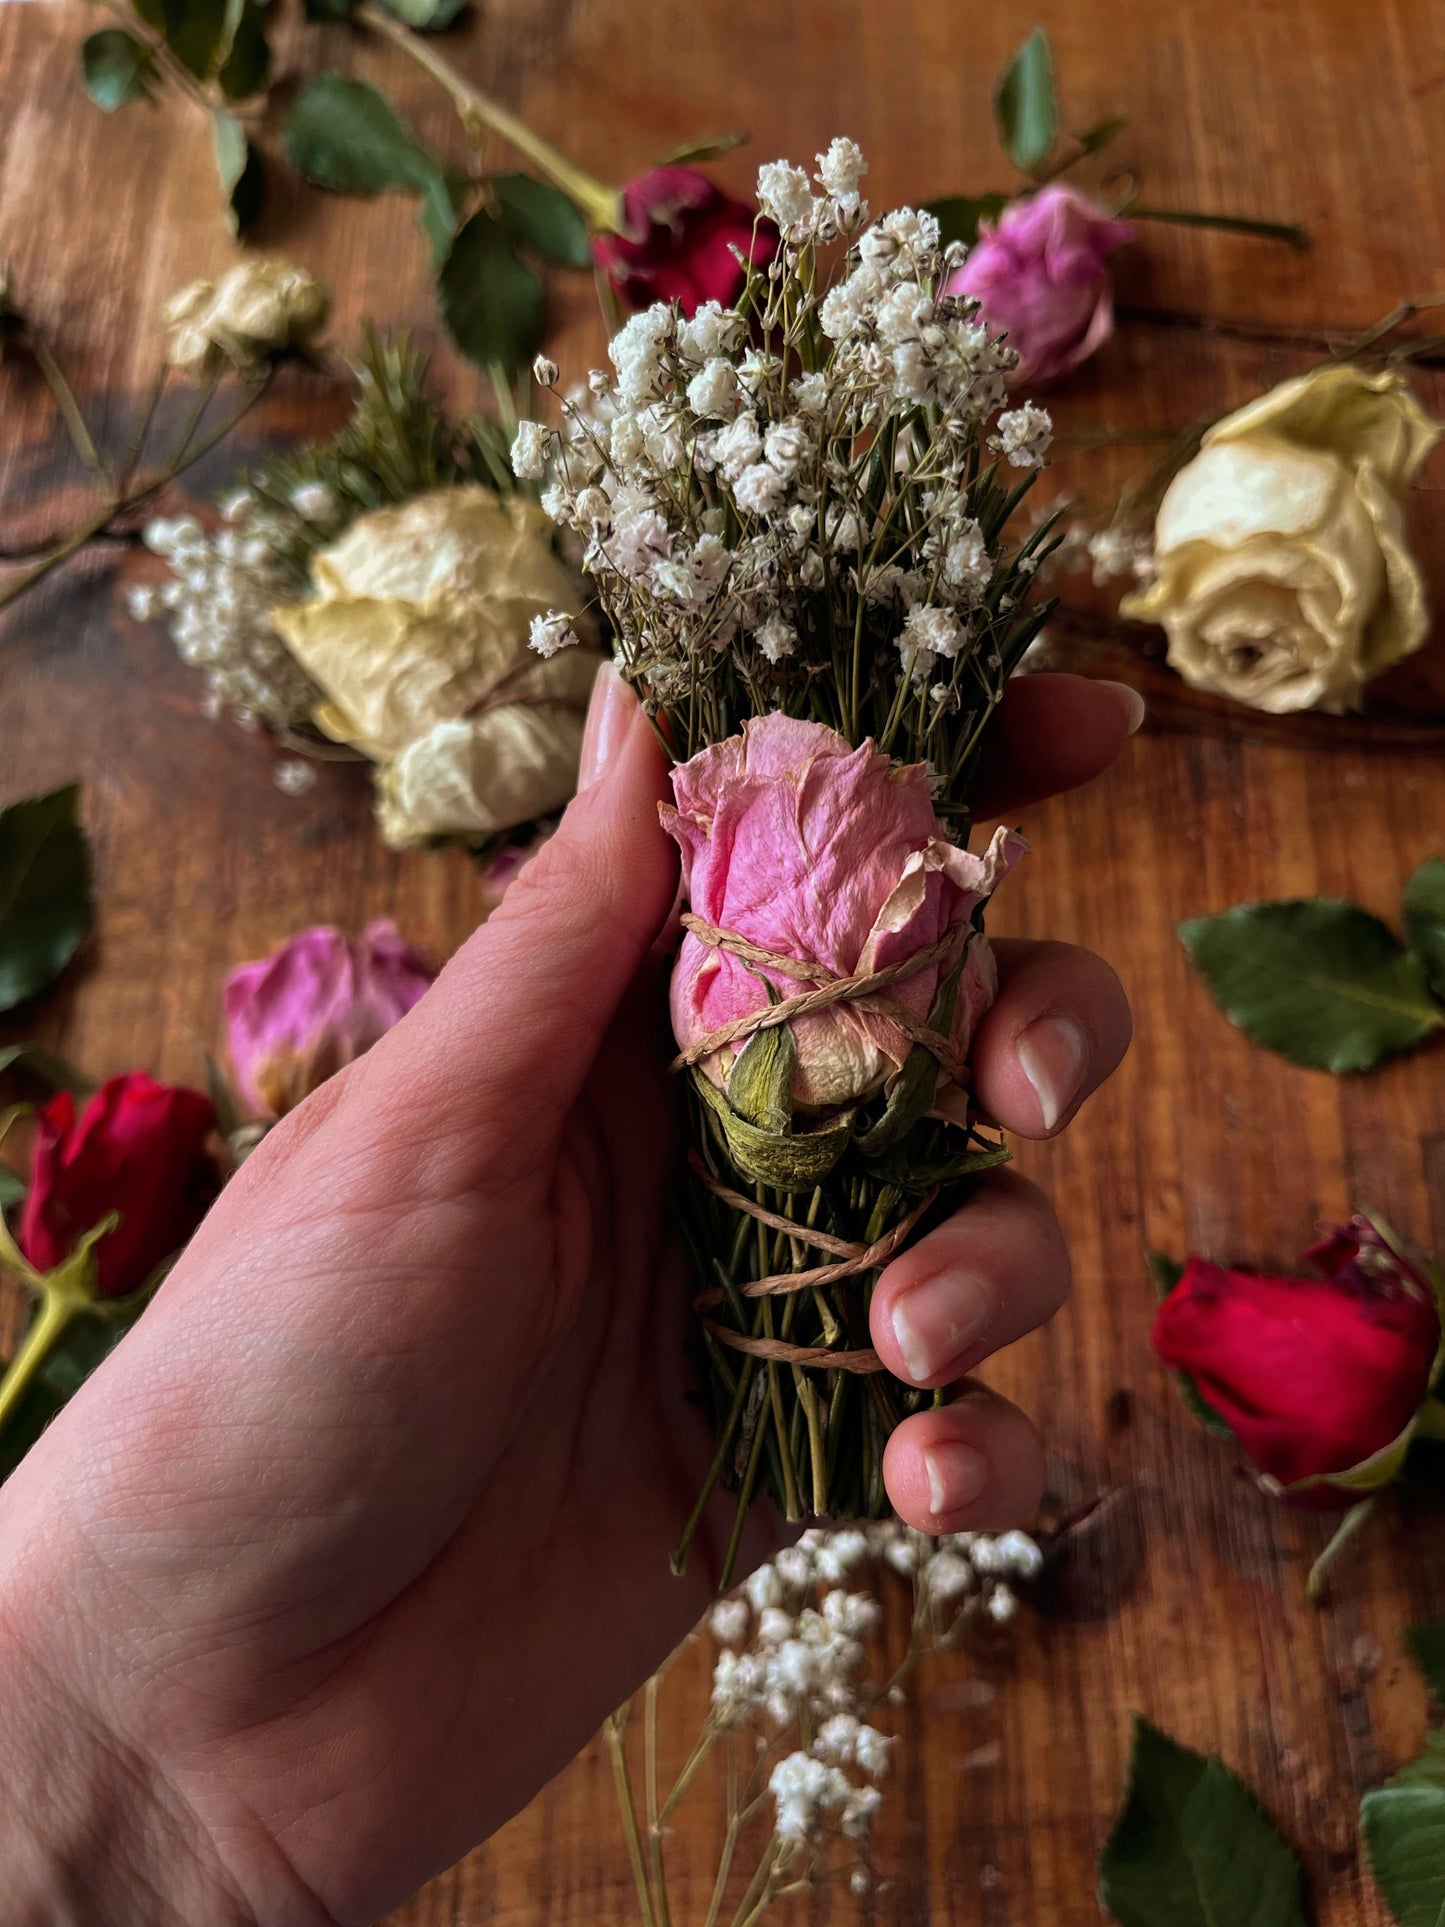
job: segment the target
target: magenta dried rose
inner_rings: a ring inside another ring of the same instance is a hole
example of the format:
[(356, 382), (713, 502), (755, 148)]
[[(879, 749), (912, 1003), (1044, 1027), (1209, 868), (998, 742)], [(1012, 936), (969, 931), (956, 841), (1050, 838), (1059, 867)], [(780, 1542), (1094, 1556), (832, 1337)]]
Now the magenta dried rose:
[(746, 274), (733, 249), (761, 267), (775, 254), (778, 240), (770, 222), (759, 222), (753, 207), (730, 197), (698, 169), (667, 165), (642, 174), (623, 189), (623, 232), (598, 235), (593, 242), (593, 255), (626, 305), (637, 311), (659, 301), (676, 303), (687, 318), (708, 300), (730, 308), (742, 289)]
[(114, 1212), (120, 1222), (95, 1245), (95, 1290), (103, 1297), (121, 1297), (140, 1289), (192, 1236), (219, 1189), (219, 1177), (208, 1144), (217, 1122), (211, 1100), (199, 1091), (160, 1084), (142, 1071), (110, 1077), (87, 1101), (80, 1113), (69, 1090), (59, 1092), (39, 1114), (28, 1190), (15, 1239), (21, 1253), (40, 1274), (61, 1267), (84, 1236)]
[[(896, 766), (868, 740), (856, 749), (831, 728), (770, 713), (745, 724), (741, 735), (709, 747), (672, 772), (676, 807), (662, 806), (662, 820), (682, 851), (684, 889), (693, 915), (762, 949), (843, 976), (881, 969), (934, 945), (951, 930), (967, 925), (1023, 848), (1022, 839), (1001, 830), (983, 857), (960, 848), (944, 836), (933, 808), (924, 765)], [(792, 1101), (807, 1111), (849, 1104), (878, 1092), (907, 1059), (913, 1040), (887, 1012), (842, 1001), (790, 1022), (797, 1050)], [(688, 934), (672, 977), (671, 1008), (675, 1036), (684, 1052), (730, 1020), (767, 1006), (766, 969)], [(995, 990), (993, 959), (982, 933), (971, 928), (951, 962), (964, 959), (950, 1040), (960, 1058)], [(919, 1022), (927, 1022), (948, 963), (941, 959), (893, 982), (887, 995)], [(701, 1068), (723, 1089), (743, 1039), (711, 1054)], [(775, 987), (782, 997), (799, 991), (798, 979), (779, 977)], [(941, 1085), (934, 1104), (948, 1108)]]
[(435, 970), (403, 941), (390, 919), (372, 922), (356, 942), (329, 926), (312, 927), (291, 938), (270, 958), (241, 965), (227, 978), (223, 994), (230, 1053), (244, 1097), (261, 1112), (282, 1117), (338, 1070), (362, 1054), (410, 1010), (435, 978)]
[(980, 303), (980, 316), (992, 333), (1003, 333), (1020, 359), (1011, 379), (1016, 383), (1048, 384), (1069, 374), (1101, 346), (1113, 329), (1113, 285), (1107, 259), (1134, 236), (1131, 225), (1110, 215), (1072, 187), (1052, 184), (1004, 209), (996, 224), (981, 221), (977, 242), (947, 283), (947, 292), (972, 297)]

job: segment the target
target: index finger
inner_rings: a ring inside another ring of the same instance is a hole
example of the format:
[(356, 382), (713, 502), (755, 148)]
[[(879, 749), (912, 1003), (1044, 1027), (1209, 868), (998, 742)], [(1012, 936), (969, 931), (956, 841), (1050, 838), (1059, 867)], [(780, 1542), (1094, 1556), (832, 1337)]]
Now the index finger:
[(1002, 700), (986, 732), (975, 783), (973, 806), (975, 815), (1000, 814), (1084, 784), (1107, 768), (1144, 719), (1144, 699), (1127, 684), (1063, 673), (1040, 673), (1013, 677), (1005, 686)]

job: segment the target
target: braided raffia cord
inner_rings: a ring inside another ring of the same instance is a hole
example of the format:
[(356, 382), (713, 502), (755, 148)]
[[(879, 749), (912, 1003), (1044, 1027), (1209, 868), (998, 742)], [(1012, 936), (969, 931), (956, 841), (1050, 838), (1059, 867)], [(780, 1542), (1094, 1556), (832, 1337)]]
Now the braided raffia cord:
[[(769, 1210), (716, 1179), (695, 1151), (688, 1160), (694, 1172), (718, 1200), (793, 1238), (835, 1254), (835, 1263), (772, 1275), (738, 1285), (739, 1294), (747, 1298), (782, 1295), (833, 1283), (883, 1266), (898, 1252), (940, 1192), (932, 1187), (906, 1217), (870, 1245), (851, 1242), (792, 1221)], [(734, 1349), (764, 1359), (866, 1374), (884, 1369), (877, 1353), (870, 1348), (846, 1351), (796, 1345), (741, 1333), (708, 1317), (703, 1324), (716, 1339)], [(707, 1311), (727, 1298), (722, 1286), (702, 1289), (693, 1299), (694, 1310)]]
[(675, 1071), (699, 1062), (738, 1039), (846, 1001), (887, 1017), (913, 1041), (926, 1047), (957, 1082), (962, 1080), (963, 1065), (949, 1038), (925, 1024), (893, 999), (878, 994), (889, 986), (949, 957), (968, 934), (969, 926), (959, 925), (933, 944), (896, 963), (874, 971), (842, 976), (816, 961), (801, 960), (771, 952), (736, 934), (719, 928), (688, 912), (680, 919), (687, 930), (703, 944), (728, 951), (742, 961), (816, 986), (772, 1005), (764, 1005), (729, 1020), (682, 1050), (671, 1062)]
[[(678, 1054), (670, 1065), (675, 1071), (697, 1063), (740, 1038), (846, 1001), (886, 1016), (913, 1042), (925, 1046), (956, 1081), (962, 1081), (964, 1067), (949, 1038), (920, 1021), (895, 1000), (880, 994), (889, 986), (949, 957), (969, 931), (961, 925), (910, 957), (876, 971), (839, 975), (820, 963), (777, 954), (688, 912), (680, 919), (687, 930), (706, 945), (727, 950), (741, 961), (815, 987), (729, 1020)], [(695, 1151), (688, 1160), (696, 1176), (719, 1201), (796, 1240), (832, 1254), (834, 1262), (745, 1282), (737, 1288), (745, 1298), (759, 1298), (826, 1286), (883, 1266), (899, 1251), (940, 1192), (933, 1186), (902, 1221), (869, 1245), (841, 1239), (790, 1220), (718, 1181)], [(705, 1316), (703, 1325), (715, 1339), (735, 1350), (766, 1360), (867, 1374), (885, 1369), (874, 1349), (839, 1350), (793, 1345), (783, 1340), (750, 1336)], [(693, 1308), (704, 1312), (726, 1300), (722, 1287), (708, 1287), (696, 1295)]]

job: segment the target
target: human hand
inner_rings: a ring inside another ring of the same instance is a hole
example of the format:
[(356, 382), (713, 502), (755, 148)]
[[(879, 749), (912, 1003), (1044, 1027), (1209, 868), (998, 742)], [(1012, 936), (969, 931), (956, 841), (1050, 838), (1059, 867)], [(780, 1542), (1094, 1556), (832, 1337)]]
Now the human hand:
[[(523, 1805), (694, 1623), (710, 1594), (730, 1506), (698, 1533), (686, 1579), (671, 1577), (666, 1557), (711, 1453), (683, 1368), (689, 1284), (666, 1204), (678, 1157), (659, 935), (674, 903), (676, 859), (656, 820), (664, 763), (632, 699), (608, 671), (589, 718), (582, 791), (559, 831), (406, 1020), (275, 1129), (230, 1185), (145, 1316), (0, 1490), (0, 1862), (16, 1869), (37, 1921), (290, 1926), (373, 1921)], [(873, 1340), (890, 1368), (922, 1384), (946, 1383), (1053, 1312), (1068, 1286), (1058, 1225), (1035, 1187), (1003, 1173), (980, 1184), (956, 1216), (890, 1265), (874, 1295)], [(1001, 989), (973, 1047), (978, 1095), (998, 1123), (1025, 1136), (1051, 1135), (1116, 1064), (1129, 1034), (1124, 999), (1108, 966), (1066, 945), (1000, 944)], [(887, 1487), (903, 1517), (928, 1530), (1000, 1527), (1026, 1516), (1041, 1490), (1041, 1451), (1021, 1413), (977, 1388), (956, 1403), (907, 1419), (888, 1446)], [(1044, 676), (1011, 684), (994, 739), (994, 809), (1094, 775), (1122, 745), (1132, 714), (1109, 687)], [(770, 1522), (759, 1514), (743, 1558), (767, 1551)]]

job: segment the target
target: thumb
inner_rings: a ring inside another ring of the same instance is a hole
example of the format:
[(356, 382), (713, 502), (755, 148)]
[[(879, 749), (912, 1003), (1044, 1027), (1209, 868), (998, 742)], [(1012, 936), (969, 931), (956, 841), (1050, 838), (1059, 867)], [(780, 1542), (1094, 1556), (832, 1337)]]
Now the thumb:
[(386, 1075), (421, 1074), (481, 1161), (503, 1152), (507, 1163), (533, 1155), (552, 1135), (579, 1094), (612, 1018), (673, 904), (678, 857), (658, 822), (657, 804), (668, 790), (666, 759), (632, 691), (610, 662), (597, 675), (589, 709), (579, 774), (581, 786), (554, 835), (511, 884), (498, 911), (455, 955), (421, 1003), (372, 1053), (394, 1056)]

